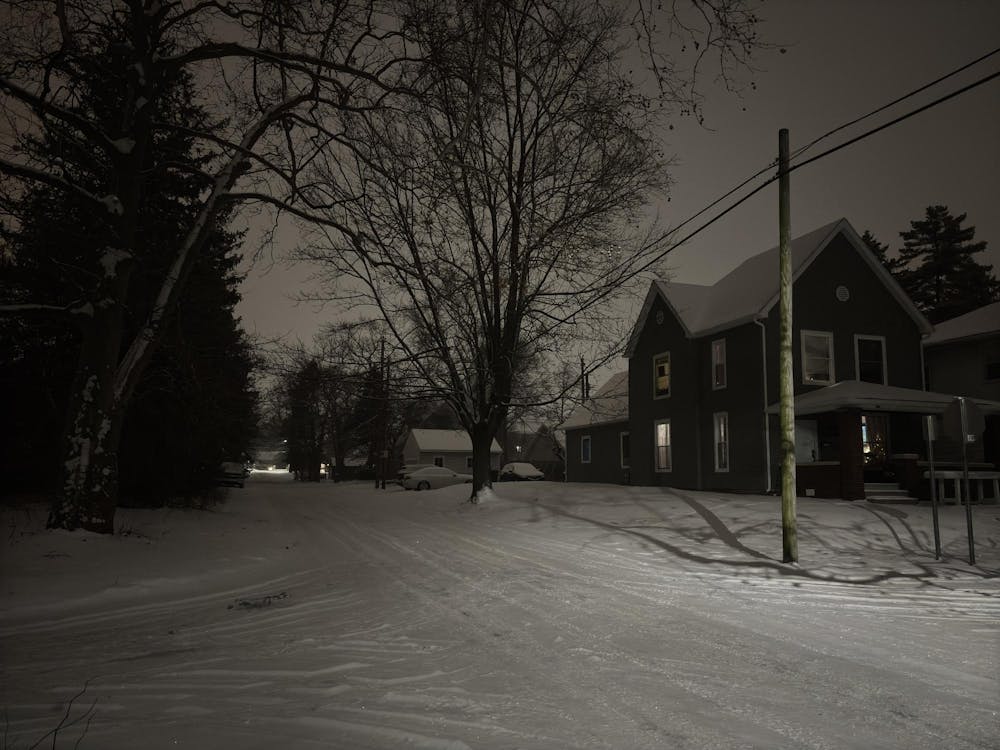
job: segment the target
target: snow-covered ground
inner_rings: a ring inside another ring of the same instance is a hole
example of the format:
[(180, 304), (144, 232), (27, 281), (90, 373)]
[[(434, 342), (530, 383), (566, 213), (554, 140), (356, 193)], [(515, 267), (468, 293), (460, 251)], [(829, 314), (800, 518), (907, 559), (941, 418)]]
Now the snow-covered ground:
[(777, 499), (627, 487), (540, 483), (498, 484), (493, 497), (476, 507), (463, 502), (467, 487), (417, 493), (358, 484), (297, 484), (278, 474), (258, 474), (213, 512), (122, 510), (116, 536), (43, 531), (44, 511), (38, 507), (4, 512), (0, 687), (7, 724), (3, 748), (26, 748), (64, 721), (55, 746), (69, 749), (86, 730), (80, 748), (758, 748), (1000, 748), (1000, 505), (974, 506), (978, 565), (968, 566), (963, 507), (942, 508), (944, 561), (934, 561), (929, 507), (799, 500), (801, 567), (781, 565)]

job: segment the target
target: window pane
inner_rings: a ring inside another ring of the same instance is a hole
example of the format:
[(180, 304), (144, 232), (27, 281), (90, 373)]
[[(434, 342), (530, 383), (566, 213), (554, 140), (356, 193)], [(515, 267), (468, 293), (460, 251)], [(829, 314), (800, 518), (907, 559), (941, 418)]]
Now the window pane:
[(858, 376), (861, 381), (881, 384), (885, 382), (884, 372), (883, 349), (882, 340), (866, 339), (858, 339), (857, 344), (858, 366)]
[(715, 444), (716, 451), (715, 454), (715, 467), (717, 471), (728, 471), (728, 444), (729, 440), (728, 431), (728, 415), (724, 413), (715, 414), (714, 424)]
[(669, 395), (670, 389), (670, 359), (669, 354), (665, 354), (654, 359), (654, 396), (664, 396)]
[(630, 438), (629, 433), (621, 433), (620, 436), (621, 463), (623, 468), (626, 468), (630, 466)]
[(670, 426), (669, 422), (660, 422), (655, 425), (655, 453), (656, 469), (661, 470), (670, 471), (671, 466)]
[(831, 362), (832, 358), (832, 338), (824, 335), (803, 334), (803, 373), (805, 382), (832, 382)]
[(720, 388), (726, 386), (726, 356), (725, 339), (716, 341), (712, 343), (712, 365), (713, 387)]

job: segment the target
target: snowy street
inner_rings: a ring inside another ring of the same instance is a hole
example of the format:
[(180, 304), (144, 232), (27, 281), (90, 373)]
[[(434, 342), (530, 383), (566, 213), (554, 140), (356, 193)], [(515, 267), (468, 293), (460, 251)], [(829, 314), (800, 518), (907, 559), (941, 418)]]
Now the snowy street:
[(0, 641), (2, 700), (8, 720), (4, 748), (26, 748), (58, 725), (78, 692), (55, 747), (101, 748), (797, 748), (999, 748), (1000, 738), (1000, 505), (974, 506), (978, 565), (968, 566), (964, 507), (942, 507), (943, 561), (935, 561), (929, 507), (799, 499), (800, 568), (780, 564), (779, 499), (630, 487), (539, 483), (497, 484), (494, 497), (476, 507), (464, 502), (467, 486), (419, 493), (360, 484), (296, 484), (282, 474), (258, 473), (212, 512), (120, 509), (117, 536), (43, 531), (44, 508), (4, 510)]

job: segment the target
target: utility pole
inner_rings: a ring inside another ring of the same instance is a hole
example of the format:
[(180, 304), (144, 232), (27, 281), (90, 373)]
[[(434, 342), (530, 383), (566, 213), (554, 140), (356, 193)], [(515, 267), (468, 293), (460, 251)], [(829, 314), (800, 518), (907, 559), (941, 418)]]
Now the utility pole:
[(781, 493), (783, 562), (797, 562), (796, 493), (796, 472), (793, 399), (794, 395), (792, 346), (792, 269), (790, 239), (790, 186), (789, 163), (789, 134), (787, 129), (779, 129), (779, 313), (780, 317), (779, 342), (779, 394), (780, 440), (782, 454), (781, 473)]
[(382, 470), (381, 489), (386, 489), (386, 477), (388, 473), (389, 464), (389, 364), (385, 357), (385, 341), (384, 336), (381, 341), (382, 373), (381, 371), (382, 385), (382, 434), (381, 438), (382, 444)]

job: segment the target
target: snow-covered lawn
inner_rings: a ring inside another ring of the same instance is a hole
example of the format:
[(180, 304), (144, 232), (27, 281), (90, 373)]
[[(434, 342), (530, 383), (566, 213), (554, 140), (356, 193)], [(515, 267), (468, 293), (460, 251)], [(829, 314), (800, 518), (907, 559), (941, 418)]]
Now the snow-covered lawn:
[(43, 531), (44, 509), (4, 510), (0, 643), (2, 698), (7, 724), (4, 747), (27, 748), (67, 716), (55, 747), (73, 748), (93, 707), (81, 748), (687, 748), (1000, 748), (1000, 505), (974, 506), (978, 566), (967, 565), (964, 507), (942, 508), (944, 561), (934, 561), (929, 507), (799, 500), (801, 567), (781, 565), (778, 499), (645, 488), (543, 483), (499, 484), (487, 503), (463, 504), (467, 487), (420, 493), (373, 489), (367, 484), (297, 484), (278, 474), (261, 474), (213, 512), (122, 510), (116, 537)]

